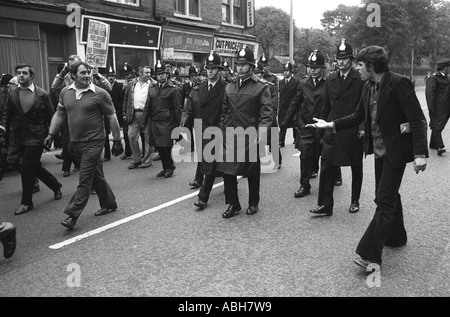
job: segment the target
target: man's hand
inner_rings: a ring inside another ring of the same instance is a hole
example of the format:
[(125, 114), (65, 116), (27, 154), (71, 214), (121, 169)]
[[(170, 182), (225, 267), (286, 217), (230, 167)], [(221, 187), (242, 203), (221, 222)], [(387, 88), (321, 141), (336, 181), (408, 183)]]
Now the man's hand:
[(417, 174), (421, 171), (425, 171), (427, 164), (427, 159), (425, 158), (415, 158), (414, 163), (414, 170), (416, 173)]
[(114, 141), (113, 142), (113, 146), (111, 150), (111, 152), (114, 156), (118, 156), (122, 154), (124, 151), (124, 149), (121, 140), (116, 140)]
[(364, 130), (360, 130), (359, 132), (358, 130), (357, 136), (359, 139), (363, 139), (365, 136), (365, 132)]
[(309, 127), (320, 129), (333, 128), (333, 122), (327, 122), (324, 120), (316, 118), (313, 118), (313, 119), (316, 123), (312, 124), (308, 124), (306, 125), (307, 129)]
[(50, 151), (51, 147), (55, 137), (53, 134), (48, 134), (48, 135), (44, 141), (44, 149), (48, 151)]

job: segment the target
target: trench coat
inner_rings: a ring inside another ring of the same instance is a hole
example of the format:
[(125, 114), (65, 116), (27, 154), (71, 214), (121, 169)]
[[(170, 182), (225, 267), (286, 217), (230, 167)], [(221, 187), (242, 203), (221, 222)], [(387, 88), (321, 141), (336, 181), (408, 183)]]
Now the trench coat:
[[(291, 102), (295, 96), (297, 92), (298, 86), (300, 81), (292, 76), (289, 82), (286, 84), (285, 80), (281, 80), (279, 83), (279, 96), (280, 94), (279, 102), (278, 122), (281, 124)], [(290, 128), (294, 127), (294, 120), (290, 120), (286, 125), (285, 128)]]
[[(241, 128), (246, 131), (256, 131), (256, 138), (267, 138), (267, 136), (257, 132), (260, 128), (270, 129), (273, 119), (273, 111), (270, 91), (268, 86), (260, 82), (258, 78), (254, 74), (249, 78), (239, 85), (240, 78), (234, 80), (226, 86), (224, 99), (222, 107), (221, 124), (223, 136), (223, 155), (221, 160), (217, 162), (217, 170), (225, 174), (232, 175), (243, 175), (245, 176), (256, 175), (260, 173), (260, 165), (259, 150), (256, 144), (257, 140), (247, 137), (227, 134), (227, 132), (237, 128)], [(228, 152), (234, 151), (233, 158)]]
[(141, 126), (146, 126), (149, 121), (150, 136), (149, 145), (160, 147), (172, 147), (174, 142), (171, 136), (173, 130), (180, 125), (181, 117), (181, 99), (179, 90), (169, 79), (160, 90), (159, 87), (159, 83), (149, 89), (149, 94), (146, 102), (141, 120)]
[(444, 129), (447, 122), (450, 116), (450, 81), (447, 76), (445, 76), (439, 73), (434, 73), (431, 77), (427, 79), (425, 92), (428, 109), (430, 120), (429, 126), (431, 130), (440, 131)]

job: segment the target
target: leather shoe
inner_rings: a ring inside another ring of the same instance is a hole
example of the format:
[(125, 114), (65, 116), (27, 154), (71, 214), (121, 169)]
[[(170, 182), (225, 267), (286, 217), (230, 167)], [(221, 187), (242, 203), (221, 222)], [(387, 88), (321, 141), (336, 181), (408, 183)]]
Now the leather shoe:
[(23, 204), (13, 213), (16, 215), (20, 215), (25, 213), (34, 209), (34, 208), (33, 204), (29, 205), (23, 205)]
[(58, 189), (54, 191), (54, 199), (56, 200), (60, 200), (62, 197), (62, 193), (60, 189)]
[(129, 166), (128, 165), (128, 169), (134, 169), (140, 166), (141, 164), (142, 166), (142, 162), (140, 161), (138, 162), (131, 162)]
[(355, 213), (359, 211), (359, 201), (355, 201), (350, 205), (349, 210), (350, 213)]
[(201, 187), (203, 185), (200, 183), (196, 180), (195, 180), (189, 183), (189, 187), (190, 186), (193, 188), (191, 189), (196, 189)]
[(70, 171), (64, 171), (63, 173), (63, 177), (67, 177), (70, 176)]
[(6, 223), (6, 221), (4, 224), (4, 228), (1, 233), (5, 236), (3, 238), (1, 241), (2, 244), (4, 249), (4, 257), (7, 259), (11, 257), (14, 253), (16, 249), (16, 228), (10, 223)]
[(342, 180), (336, 180), (334, 184), (334, 186), (341, 186), (343, 184)]
[(447, 151), (443, 148), (439, 148), (438, 150), (437, 148), (437, 153), (440, 157), (441, 156)]
[(64, 156), (60, 154), (56, 154), (55, 157), (60, 160), (64, 160)]
[(36, 193), (40, 191), (40, 187), (38, 183), (37, 185), (34, 185), (33, 189), (33, 193)]
[(229, 205), (228, 209), (222, 214), (222, 217), (225, 218), (230, 218), (234, 216), (241, 210), (241, 206), (239, 206)]
[(375, 264), (379, 266), (380, 264), (373, 262), (369, 260), (364, 259), (360, 257), (356, 257), (358, 258), (353, 259), (354, 263), (358, 264), (357, 265), (366, 269), (372, 264)]
[(159, 154), (155, 155), (155, 157), (153, 159), (153, 161), (156, 161), (161, 160), (161, 159)]
[(131, 158), (131, 155), (129, 155), (123, 154), (120, 158), (121, 160), (125, 160)]
[(166, 172), (166, 170), (163, 170), (156, 175), (158, 177), (164, 177)]
[(194, 204), (195, 206), (199, 208), (199, 210), (202, 210), (206, 208), (207, 206), (207, 202), (206, 202), (199, 198)]
[(312, 179), (317, 178), (318, 174), (317, 172), (312, 172), (311, 176), (309, 177)]
[(73, 229), (77, 221), (77, 218), (72, 216), (69, 216), (69, 217), (62, 221), (61, 224), (62, 225), (68, 229), (71, 230)]
[(80, 167), (74, 167), (73, 171), (74, 173), (79, 171), (80, 169)]
[(299, 190), (294, 193), (294, 195), (296, 198), (300, 198), (310, 194), (310, 189), (306, 189), (302, 187), (300, 187)]
[(259, 205), (255, 205), (253, 206), (249, 206), (247, 210), (246, 209), (246, 214), (249, 215), (253, 215), (257, 213), (259, 209), (258, 206)]
[(330, 216), (332, 215), (332, 211), (331, 207), (327, 206), (319, 206), (310, 210), (310, 213), (312, 213), (316, 215), (326, 216)]
[(169, 178), (173, 176), (174, 172), (174, 171), (176, 168), (174, 165), (172, 168), (168, 168), (165, 172), (165, 173), (164, 177), (167, 178)]
[(111, 160), (111, 158), (107, 157), (106, 156), (103, 160), (103, 162), (106, 162)]
[(114, 205), (112, 207), (108, 208), (102, 208), (94, 213), (95, 216), (101, 216), (117, 210), (117, 208), (118, 208), (116, 203), (114, 203)]

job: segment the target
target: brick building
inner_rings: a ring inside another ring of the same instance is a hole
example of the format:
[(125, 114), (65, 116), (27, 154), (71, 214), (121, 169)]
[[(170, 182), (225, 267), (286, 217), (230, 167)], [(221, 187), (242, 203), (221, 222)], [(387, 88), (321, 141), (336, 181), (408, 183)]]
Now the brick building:
[(213, 49), (233, 65), (236, 49), (245, 44), (253, 47), (257, 57), (259, 46), (254, 37), (246, 33), (248, 3), (254, 0), (72, 0), (0, 0), (0, 73), (13, 73), (15, 64), (26, 62), (32, 64), (36, 71), (35, 83), (48, 90), (59, 66), (66, 61), (69, 55), (77, 54), (86, 59), (87, 29), (91, 20), (107, 23), (110, 29), (107, 63), (106, 68), (100, 68), (100, 72), (105, 73), (110, 66), (116, 69), (119, 78), (124, 76), (123, 66), (126, 61), (136, 68), (140, 65), (149, 65), (153, 67), (158, 59), (177, 67), (183, 71), (191, 65), (201, 66), (210, 50)]

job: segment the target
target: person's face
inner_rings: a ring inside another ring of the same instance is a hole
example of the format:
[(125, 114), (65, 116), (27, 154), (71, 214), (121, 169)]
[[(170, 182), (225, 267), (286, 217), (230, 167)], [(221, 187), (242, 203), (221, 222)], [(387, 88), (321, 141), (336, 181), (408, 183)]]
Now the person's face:
[(362, 62), (358, 62), (356, 69), (359, 73), (361, 80), (366, 81), (368, 80), (375, 81), (375, 75), (374, 71), (372, 67), (369, 68), (366, 64), (367, 63), (360, 61)]
[(27, 87), (31, 85), (32, 81), (32, 77), (30, 73), (29, 67), (25, 67), (17, 69), (17, 74), (18, 82), (20, 86)]
[(249, 64), (245, 63), (240, 63), (236, 64), (236, 69), (239, 77), (244, 77), (250, 73), (250, 70), (251, 66)]
[(287, 70), (286, 70), (283, 72), (284, 78), (288, 79), (286, 78), (290, 78), (291, 74), (291, 72)]
[(108, 75), (108, 77), (107, 77), (109, 82), (112, 84), (113, 84), (116, 78), (116, 76), (114, 75)]
[(150, 80), (151, 76), (151, 69), (149, 68), (143, 68), (140, 74), (140, 79), (142, 82), (146, 82), (146, 81)]
[(348, 71), (351, 67), (352, 65), (350, 61), (350, 58), (345, 58), (341, 59), (337, 59), (337, 66), (340, 71), (344, 73)]
[(325, 68), (319, 67), (313, 67), (315, 68), (311, 68), (311, 75), (314, 79), (318, 79), (318, 78), (322, 77), (324, 69)]
[(91, 70), (87, 69), (84, 65), (80, 65), (77, 70), (74, 80), (75, 80), (75, 85), (79, 88), (85, 88), (89, 86), (91, 82)]
[(207, 80), (207, 76), (205, 74), (201, 74), (200, 76), (199, 74), (199, 79), (200, 83), (202, 83), (206, 81)]
[(157, 81), (162, 84), (166, 82), (167, 80), (167, 73), (160, 73), (155, 77), (157, 77)]
[(213, 81), (213, 82), (217, 80), (219, 76), (219, 69), (217, 68), (208, 68), (207, 71), (207, 76), (208, 80)]
[(191, 75), (190, 80), (192, 83), (197, 83), (199, 79), (199, 76), (197, 75)]

